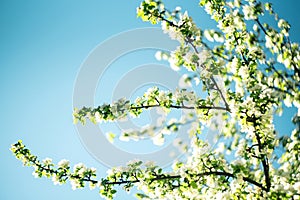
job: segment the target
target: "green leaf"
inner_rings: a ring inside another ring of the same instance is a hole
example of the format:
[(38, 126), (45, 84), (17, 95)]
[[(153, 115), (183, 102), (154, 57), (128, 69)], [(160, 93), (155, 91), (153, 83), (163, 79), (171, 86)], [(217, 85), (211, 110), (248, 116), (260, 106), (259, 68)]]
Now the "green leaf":
[(193, 181), (189, 184), (191, 185), (193, 189), (196, 189), (198, 187), (196, 183)]
[(111, 189), (111, 194), (113, 194), (117, 193), (117, 192), (114, 188), (112, 191)]

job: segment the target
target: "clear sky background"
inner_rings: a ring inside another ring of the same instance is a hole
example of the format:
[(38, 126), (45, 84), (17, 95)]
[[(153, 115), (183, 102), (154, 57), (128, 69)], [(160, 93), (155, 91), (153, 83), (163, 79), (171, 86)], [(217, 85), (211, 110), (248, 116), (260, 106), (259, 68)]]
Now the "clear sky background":
[[(75, 199), (100, 199), (97, 190), (90, 191), (86, 189), (73, 191), (69, 183), (63, 186), (54, 186), (50, 179), (35, 179), (31, 174), (33, 169), (23, 167), (19, 161), (14, 158), (9, 150), (11, 144), (20, 139), (36, 154), (41, 158), (50, 157), (56, 162), (64, 158), (70, 159), (72, 165), (81, 162), (97, 168), (100, 174), (104, 174), (107, 169), (93, 158), (82, 145), (72, 122), (72, 99), (74, 84), (78, 72), (83, 61), (96, 46), (108, 38), (121, 32), (136, 28), (148, 27), (152, 26), (136, 18), (135, 10), (141, 1), (136, 0), (126, 1), (110, 1), (90, 0), (86, 1), (62, 0), (43, 1), (33, 0), (22, 1), (12, 0), (0, 0), (0, 90), (1, 94), (0, 103), (1, 113), (0, 117), (1, 129), (0, 152), (1, 157), (0, 174), (1, 179), (0, 196), (1, 200), (21, 199), (26, 200)], [(291, 40), (300, 42), (300, 11), (300, 0), (274, 0), (274, 6), (276, 11), (292, 25)], [(185, 1), (175, 0), (171, 2), (169, 1), (165, 4), (173, 9), (176, 5), (181, 5), (183, 10), (187, 9), (196, 22), (203, 27), (208, 27), (212, 24), (201, 8), (197, 7), (198, 1)], [(289, 122), (291, 116), (286, 115), (284, 119), (279, 121), (277, 127), (285, 127), (285, 122)], [(134, 198), (120, 191), (116, 199), (131, 199)], [(280, 129), (287, 132), (291, 129)]]

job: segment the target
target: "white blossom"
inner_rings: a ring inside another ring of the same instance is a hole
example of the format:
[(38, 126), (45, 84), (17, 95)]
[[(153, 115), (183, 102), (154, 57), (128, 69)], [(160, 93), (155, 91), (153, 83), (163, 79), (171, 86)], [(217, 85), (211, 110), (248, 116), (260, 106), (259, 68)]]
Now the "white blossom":
[(82, 187), (80, 185), (80, 181), (77, 179), (70, 179), (70, 182), (73, 190), (77, 190), (75, 189)]
[(58, 163), (58, 167), (63, 168), (67, 168), (69, 166), (70, 162), (68, 160), (64, 159), (62, 160)]
[(52, 164), (52, 159), (50, 158), (46, 158), (42, 161), (45, 165), (49, 165)]
[(188, 81), (188, 77), (189, 78), (187, 74), (184, 74), (179, 80), (179, 87), (184, 88), (192, 87), (192, 85), (189, 79)]
[(153, 144), (160, 146), (162, 146), (164, 144), (165, 140), (165, 139), (162, 133), (159, 133), (153, 137), (152, 138)]
[(243, 8), (243, 12), (246, 20), (256, 19), (257, 17), (254, 12), (254, 7), (250, 5), (244, 5)]
[(155, 54), (155, 58), (160, 61), (161, 59), (162, 61), (162, 52), (161, 51), (157, 51)]

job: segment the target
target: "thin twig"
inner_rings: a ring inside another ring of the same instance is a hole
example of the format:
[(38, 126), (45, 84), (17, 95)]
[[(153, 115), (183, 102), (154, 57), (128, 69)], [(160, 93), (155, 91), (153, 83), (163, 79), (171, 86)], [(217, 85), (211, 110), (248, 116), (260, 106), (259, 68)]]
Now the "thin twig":
[[(186, 106), (180, 105), (182, 106), (176, 105), (171, 105), (168, 107), (178, 109), (205, 109), (209, 110), (212, 109), (219, 110), (223, 110), (227, 111), (229, 110), (225, 107), (217, 106)], [(154, 105), (148, 105), (136, 106), (132, 106), (131, 108), (132, 110), (137, 109), (143, 109), (143, 108), (145, 109), (157, 107), (161, 107), (161, 105), (157, 105), (158, 104)]]

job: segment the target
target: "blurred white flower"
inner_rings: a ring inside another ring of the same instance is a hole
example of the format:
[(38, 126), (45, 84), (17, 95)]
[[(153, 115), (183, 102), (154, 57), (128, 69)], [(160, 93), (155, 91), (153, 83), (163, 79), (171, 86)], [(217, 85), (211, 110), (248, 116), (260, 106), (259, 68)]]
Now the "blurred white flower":
[(161, 51), (157, 51), (155, 54), (155, 58), (160, 61), (161, 59), (162, 61), (162, 52)]
[(165, 139), (162, 133), (160, 133), (158, 134), (153, 137), (152, 138), (153, 144), (157, 145), (158, 146), (162, 146), (164, 144), (165, 140)]
[(186, 74), (185, 74), (181, 76), (179, 80), (179, 87), (184, 88), (192, 87), (191, 81), (189, 80), (189, 76)]

